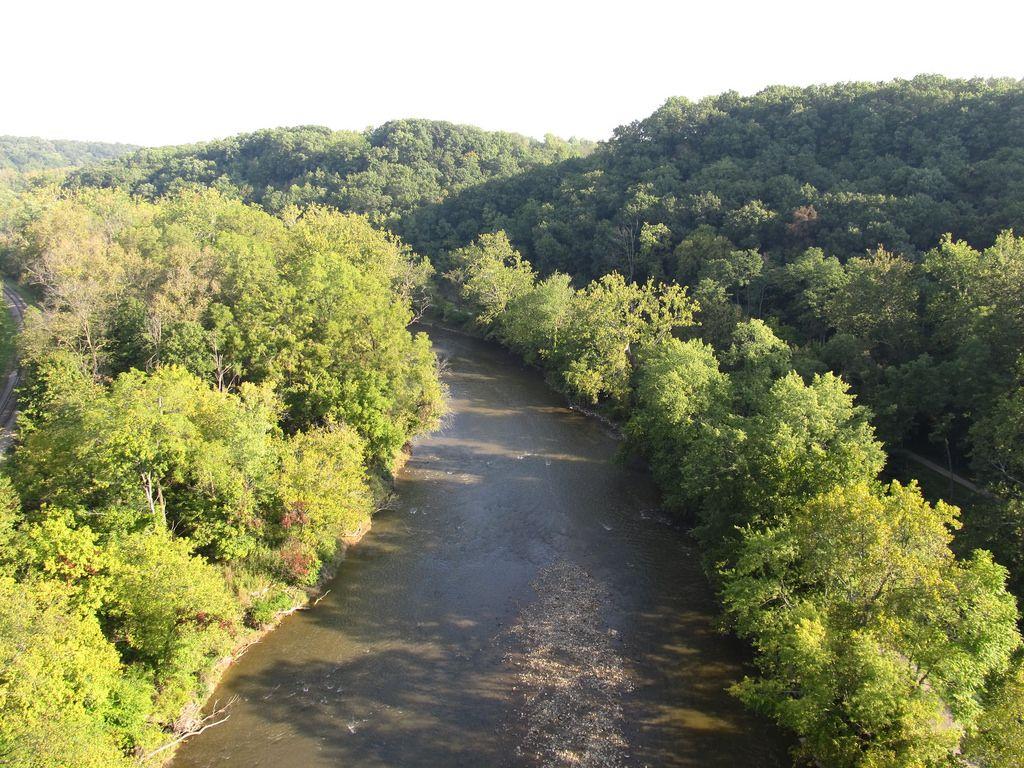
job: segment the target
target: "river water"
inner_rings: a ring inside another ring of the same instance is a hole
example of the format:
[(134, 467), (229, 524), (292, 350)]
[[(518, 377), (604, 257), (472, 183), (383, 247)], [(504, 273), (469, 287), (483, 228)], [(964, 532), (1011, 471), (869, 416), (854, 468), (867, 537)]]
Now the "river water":
[[(173, 768), (228, 767), (529, 766), (577, 761), (581, 765), (770, 767), (788, 765), (786, 743), (768, 724), (745, 711), (724, 689), (743, 674), (746, 655), (740, 643), (716, 631), (716, 607), (690, 539), (657, 512), (658, 500), (648, 473), (615, 462), (617, 443), (601, 423), (568, 410), (537, 374), (487, 342), (431, 329), (434, 346), (447, 362), (452, 412), (441, 430), (416, 441), (411, 460), (398, 476), (396, 508), (377, 515), (372, 531), (348, 555), (320, 604), (288, 618), (227, 671), (214, 698), (222, 702), (235, 698), (228, 720), (185, 743), (174, 760)], [(559, 730), (588, 720), (587, 699), (565, 718), (566, 691), (589, 691), (600, 698), (608, 721), (584, 728), (594, 739), (614, 739), (614, 749), (558, 757)], [(576, 632), (577, 620), (590, 627), (587, 636), (604, 668), (615, 666), (628, 681), (607, 685), (585, 668), (572, 685), (555, 679), (587, 654), (545, 645), (545, 638)], [(548, 599), (534, 591), (568, 575), (564, 593)], [(538, 622), (547, 635), (523, 633), (524, 622)], [(572, 605), (574, 595), (587, 593), (587, 609)], [(523, 660), (532, 653), (548, 654), (537, 666)], [(551, 683), (544, 686), (545, 670), (554, 668)]]

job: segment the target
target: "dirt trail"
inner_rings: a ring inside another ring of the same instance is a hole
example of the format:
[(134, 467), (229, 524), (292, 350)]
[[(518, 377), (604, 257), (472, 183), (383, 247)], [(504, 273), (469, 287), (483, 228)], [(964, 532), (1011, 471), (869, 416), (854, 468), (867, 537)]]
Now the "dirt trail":
[[(16, 390), (20, 382), (20, 373), (16, 353), (10, 360), (5, 362), (7, 372), (0, 390), (0, 451), (5, 450), (12, 440), (17, 414), (17, 404)], [(3, 297), (9, 313), (14, 321), (16, 329), (20, 332), (23, 326), (24, 312), (27, 308), (27, 304), (15, 291), (5, 284), (3, 288)]]

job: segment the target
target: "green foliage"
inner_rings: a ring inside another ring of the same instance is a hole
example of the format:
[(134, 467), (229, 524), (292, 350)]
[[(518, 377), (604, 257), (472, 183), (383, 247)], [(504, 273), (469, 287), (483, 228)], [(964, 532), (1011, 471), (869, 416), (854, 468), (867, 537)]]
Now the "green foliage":
[(154, 702), (154, 714), (159, 722), (171, 722), (201, 687), (201, 676), (211, 664), (230, 650), (241, 613), (220, 572), (202, 558), (191, 555), (188, 540), (176, 538), (164, 531), (152, 530), (128, 536), (113, 546), (110, 590), (103, 613), (125, 661), (140, 665), (149, 673), (158, 692)]
[(91, 524), (104, 532), (151, 526), (178, 529), (212, 557), (226, 559), (244, 556), (255, 543), (259, 507), (270, 495), (277, 459), (275, 414), (247, 384), (241, 397), (213, 390), (180, 367), (166, 367), (149, 374), (134, 370), (119, 376), (110, 389), (85, 402), (60, 404), (53, 415), (28, 435), (14, 460), (17, 480), (30, 507), (45, 502), (102, 512)]
[(696, 282), (701, 271), (707, 264), (728, 260), (735, 249), (733, 243), (723, 235), (717, 233), (713, 227), (705, 224), (698, 227), (678, 244), (674, 253), (677, 264), (676, 276), (679, 283), (691, 284)]
[(99, 382), (136, 367), (141, 370), (178, 364), (222, 390), (236, 390), (244, 382), (274, 386), (286, 406), (284, 425), (291, 431), (342, 421), (355, 428), (365, 442), (368, 459), (387, 470), (411, 435), (435, 425), (442, 405), (433, 356), (425, 339), (416, 339), (406, 328), (423, 304), (430, 265), (395, 238), (372, 228), (364, 218), (316, 208), (289, 211), (284, 221), (210, 191), (186, 193), (158, 204), (134, 201), (118, 191), (94, 190), (52, 200), (43, 194), (35, 215), (24, 225), (16, 259), (26, 278), (42, 290), (42, 311), (30, 313), (23, 346), (34, 396), (29, 411), (48, 397), (45, 391), (72, 375), (68, 359), (54, 349), (74, 352), (84, 374)]
[(668, 503), (676, 507), (696, 506), (702, 499), (697, 477), (699, 470), (688, 459), (693, 446), (725, 419), (730, 407), (731, 391), (728, 376), (721, 372), (712, 348), (696, 340), (684, 342), (670, 338), (644, 346), (641, 352), (633, 391), (634, 405), (626, 429), (631, 445), (646, 456)]
[(191, 191), (149, 203), (112, 189), (60, 194), (44, 188), (26, 191), (3, 239), (7, 263), (40, 291), (39, 307), (29, 311), (20, 347), (25, 373), (18, 443), (0, 485), (0, 761), (19, 767), (135, 765), (176, 731), (183, 712), (207, 695), (212, 668), (242, 639), (243, 617), (256, 628), (298, 603), (335, 555), (341, 538), (367, 524), (401, 448), (414, 435), (437, 424), (444, 398), (430, 341), (407, 327), (424, 306), (432, 267), (393, 236), (373, 229), (365, 218), (317, 208), (285, 210), (279, 218), (212, 191)]
[(965, 745), (965, 754), (973, 763), (991, 768), (1013, 768), (1019, 764), (1021, 754), (1024, 754), (1024, 665), (1019, 657), (1006, 673), (1000, 676), (991, 688), (983, 715), (979, 719), (977, 726)]
[[(308, 220), (305, 216), (288, 231), (296, 250), (280, 263), (292, 297), (287, 307), (277, 307), (278, 333), (289, 333), (296, 339), (282, 338), (277, 356), (268, 370), (269, 380), (279, 383), (292, 425), (303, 428), (335, 422), (348, 423), (365, 440), (368, 458), (380, 468), (389, 469), (403, 445), (416, 433), (435, 426), (441, 411), (441, 392), (436, 383), (435, 360), (425, 336), (414, 337), (406, 330), (413, 317), (410, 294), (417, 286), (417, 266), (397, 242), (372, 229), (364, 218), (317, 210)], [(243, 300), (226, 304), (242, 318), (250, 304)], [(252, 337), (251, 344), (266, 345), (265, 336)]]
[(614, 273), (594, 282), (575, 294), (560, 342), (550, 356), (568, 390), (593, 403), (605, 396), (618, 404), (624, 402), (628, 396), (634, 348), (645, 343), (669, 337), (674, 329), (687, 326), (692, 322), (693, 302), (687, 297), (684, 289), (674, 285), (656, 285), (650, 281), (643, 285), (627, 283), (621, 275)]
[(755, 295), (754, 290), (756, 280), (761, 274), (764, 264), (764, 258), (756, 249), (730, 251), (729, 255), (708, 260), (703, 263), (698, 273), (698, 279), (711, 280), (725, 288), (729, 292), (734, 303), (743, 305), (748, 312), (752, 309)]
[(476, 243), (451, 255), (457, 267), (447, 274), (475, 313), (478, 322), (492, 329), (497, 337), (532, 360), (542, 360), (556, 375), (557, 383), (569, 393), (593, 404), (605, 399), (616, 405), (623, 405), (628, 397), (636, 347), (668, 337), (677, 329), (691, 326), (696, 305), (678, 285), (630, 283), (616, 272), (575, 291), (566, 276), (555, 274), (538, 284), (532, 268), (509, 243), (503, 232), (484, 236)]
[(537, 283), (526, 293), (510, 302), (508, 309), (501, 319), (500, 337), (503, 342), (521, 354), (530, 362), (536, 363), (543, 359), (549, 359), (563, 337), (563, 331), (576, 293), (567, 274), (556, 273)]
[(979, 475), (986, 478), (1009, 494), (1024, 494), (1024, 387), (1019, 387), (996, 398), (985, 415), (973, 424), (971, 432), (974, 465)]
[(879, 474), (885, 459), (880, 444), (876, 441), (865, 409), (855, 406), (844, 382), (831, 374), (816, 376), (808, 386), (793, 372), (774, 381), (762, 394), (749, 416), (743, 417), (733, 411), (710, 429), (704, 429), (687, 456), (695, 485), (694, 492), (702, 495), (698, 531), (714, 563), (727, 563), (734, 557), (737, 525), (773, 525), (802, 503), (837, 486), (868, 480)]
[(96, 610), (105, 598), (109, 582), (108, 571), (111, 559), (90, 527), (78, 525), (73, 512), (57, 508), (47, 508), (44, 515), (38, 521), (20, 525), (10, 536), (5, 554), (5, 558), (15, 574), (23, 579), (39, 575), (65, 586), (70, 603), (84, 610)]
[(912, 275), (913, 264), (909, 261), (880, 249), (867, 258), (851, 258), (846, 265), (847, 278), (825, 306), (825, 315), (832, 327), (842, 329), (860, 339), (883, 361), (897, 361), (905, 359), (917, 337), (916, 330), (918, 294)]
[(776, 336), (762, 320), (754, 319), (736, 325), (733, 331), (730, 345), (721, 355), (722, 361), (731, 374), (737, 396), (744, 411), (754, 408), (762, 399), (775, 380), (792, 369), (792, 350), (786, 342)]
[(726, 288), (713, 279), (705, 278), (698, 283), (692, 295), (699, 309), (695, 316), (699, 326), (699, 334), (702, 339), (710, 344), (717, 350), (724, 350), (729, 346), (736, 326), (742, 319), (742, 310), (728, 296)]
[[(958, 559), (951, 548), (958, 511), (944, 504), (929, 505), (916, 486), (881, 486), (877, 480), (886, 460), (864, 407), (856, 405), (846, 382), (830, 372), (805, 379), (792, 371), (792, 348), (759, 319), (734, 324), (720, 365), (712, 347), (696, 339), (682, 341), (672, 334), (690, 307), (684, 293), (667, 294), (652, 283), (631, 285), (614, 272), (574, 293), (565, 279), (559, 299), (542, 303), (532, 298), (540, 289), (528, 264), (517, 253), (494, 260), (475, 274), (471, 267), (453, 275), (464, 286), (480, 273), (483, 283), (509, 286), (508, 271), (520, 276), (514, 297), (473, 304), (500, 339), (545, 365), (570, 393), (609, 398), (624, 408), (628, 445), (647, 459), (669, 505), (690, 513), (732, 626), (755, 647), (758, 672), (733, 689), (743, 701), (798, 734), (800, 756), (818, 764), (848, 768), (946, 768), (972, 743), (978, 753), (1004, 754), (1003, 740), (1016, 738), (1012, 718), (1016, 703), (1007, 700), (1011, 657), (1021, 643), (1016, 602), (1006, 589), (1007, 573), (985, 550)], [(813, 300), (818, 308), (851, 287), (906, 308), (903, 298), (882, 287), (895, 267), (884, 253), (853, 267), (849, 278), (812, 252), (794, 274), (793, 293), (823, 287)], [(530, 334), (524, 332), (532, 306), (555, 305)], [(879, 344), (893, 328), (874, 321), (863, 334)], [(896, 287), (907, 286), (904, 269)]]
[(277, 486), (282, 512), (278, 525), (282, 541), (281, 550), (285, 556), (290, 578), (301, 581), (314, 581), (319, 573), (319, 566), (334, 554), (339, 533), (353, 533), (368, 523), (373, 502), (363, 464), (363, 446), (358, 436), (348, 427), (336, 426), (295, 434), (286, 444)]
[[(404, 216), (396, 226), (419, 249), (432, 254), (457, 247), (484, 231), (507, 230), (513, 243), (542, 274), (558, 269), (589, 280), (611, 270), (630, 271), (618, 260), (608, 259), (609, 233), (636, 233), (658, 226), (671, 234), (658, 240), (655, 259), (636, 258), (636, 278), (676, 276), (692, 286), (699, 266), (737, 248), (780, 254), (817, 247), (845, 258), (879, 247), (904, 254), (929, 248), (948, 230), (973, 242), (990, 243), (1001, 229), (1022, 227), (1020, 113), (1024, 90), (1020, 80), (956, 80), (926, 75), (884, 83), (844, 83), (804, 88), (775, 86), (748, 97), (729, 92), (696, 101), (673, 97), (650, 116), (621, 127), (589, 156), (531, 170), (523, 175), (470, 187)], [(621, 253), (622, 236), (613, 240)]]
[(830, 306), (836, 293), (844, 286), (849, 278), (838, 259), (833, 256), (826, 256), (821, 248), (812, 248), (804, 251), (793, 261), (779, 268), (771, 281), (771, 285), (782, 294), (782, 300), (776, 300), (784, 319), (798, 328), (806, 339), (822, 338), (828, 332), (828, 326), (824, 320), (826, 307)]
[(258, 628), (264, 627), (272, 623), (280, 613), (292, 607), (294, 602), (293, 598), (285, 590), (273, 590), (270, 594), (259, 597), (252, 600), (246, 613), (246, 620), (249, 625)]
[(508, 309), (510, 303), (520, 300), (533, 289), (536, 276), (531, 267), (512, 246), (504, 232), (483, 235), (473, 244), (452, 253), (448, 259), (456, 266), (448, 275), (448, 279), (459, 285), (461, 297), (470, 305), (478, 322), (489, 326)]
[(157, 197), (193, 184), (227, 186), (272, 211), (281, 211), (291, 204), (325, 203), (340, 209), (367, 214), (380, 221), (392, 220), (424, 204), (436, 203), (458, 191), (492, 179), (507, 178), (545, 164), (586, 153), (593, 147), (587, 142), (549, 137), (541, 142), (511, 133), (491, 132), (441, 121), (395, 120), (360, 133), (309, 126), (264, 130), (197, 145), (140, 150), (130, 155), (72, 175), (70, 186), (99, 185), (128, 187), (132, 192)]
[(84, 613), (69, 604), (67, 589), (56, 582), (35, 578), (19, 582), (8, 576), (0, 575), (0, 706), (0, 759), (11, 768), (35, 768), (39, 766), (81, 766), (85, 768), (113, 768), (132, 764), (121, 752), (116, 732), (105, 724), (104, 719), (113, 706), (121, 666), (115, 647), (105, 639), (95, 615)]
[(0, 136), (0, 170), (11, 169), (21, 172), (86, 165), (119, 158), (137, 149), (133, 145), (46, 139), (9, 136)]
[(737, 565), (725, 573), (724, 600), (739, 632), (756, 642), (762, 676), (747, 679), (736, 688), (742, 698), (803, 735), (808, 754), (831, 766), (942, 765), (981, 713), (981, 697), (989, 673), (1006, 670), (1010, 655), (1020, 642), (1015, 601), (1005, 590), (1006, 572), (984, 552), (958, 563), (949, 549), (957, 510), (940, 503), (935, 508), (923, 501), (917, 488), (894, 484), (881, 494), (863, 483), (836, 488), (795, 509), (779, 526), (745, 529)]

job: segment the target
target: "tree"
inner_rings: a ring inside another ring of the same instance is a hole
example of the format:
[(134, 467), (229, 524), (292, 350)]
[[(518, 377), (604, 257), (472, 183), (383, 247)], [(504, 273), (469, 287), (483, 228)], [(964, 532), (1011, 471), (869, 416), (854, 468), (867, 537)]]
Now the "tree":
[(723, 597), (740, 633), (754, 640), (760, 649), (761, 677), (745, 679), (736, 689), (740, 697), (802, 734), (805, 752), (828, 765), (849, 766), (946, 764), (981, 713), (986, 681), (991, 674), (1004, 672), (1019, 641), (1015, 600), (1005, 590), (1006, 572), (983, 551), (957, 562), (949, 548), (958, 510), (941, 503), (933, 507), (923, 500), (917, 487), (894, 483), (880, 494), (863, 482), (826, 492), (792, 510), (779, 526), (746, 528), (735, 567), (726, 572)]
[(630, 446), (646, 457), (668, 503), (675, 507), (693, 506), (701, 500), (700, 489), (694, 481), (690, 451), (705, 429), (713, 429), (727, 417), (731, 399), (729, 377), (720, 371), (712, 349), (698, 340), (683, 342), (674, 338), (664, 338), (644, 345), (639, 353), (633, 397), (634, 403), (626, 429)]
[(127, 660), (140, 665), (151, 674), (156, 689), (154, 716), (158, 722), (170, 723), (201, 689), (200, 676), (210, 664), (229, 651), (241, 619), (239, 606), (217, 569), (199, 557), (192, 555), (187, 541), (173, 537), (163, 530), (149, 530), (127, 536), (113, 547), (110, 592), (104, 608), (105, 617)]
[(728, 260), (735, 248), (731, 241), (719, 234), (711, 226), (703, 225), (696, 229), (679, 243), (675, 250), (675, 256), (677, 265), (676, 278), (680, 283), (695, 284), (704, 265), (717, 260)]
[(108, 393), (98, 393), (81, 403), (64, 403), (50, 419), (29, 435), (16, 459), (16, 477), (30, 506), (46, 501), (61, 503), (72, 509), (91, 509), (92, 524), (103, 530), (132, 529), (147, 525), (162, 530), (172, 528), (191, 537), (195, 545), (216, 558), (232, 558), (252, 549), (258, 536), (261, 498), (269, 494), (277, 462), (274, 409), (251, 384), (241, 397), (215, 391), (182, 369), (173, 367), (146, 374), (138, 370), (120, 375)]
[(290, 576), (302, 581), (315, 580), (320, 572), (320, 566), (334, 555), (340, 535), (353, 534), (368, 523), (373, 507), (373, 499), (362, 461), (364, 446), (352, 429), (338, 425), (295, 434), (284, 447), (278, 491), (282, 511), (278, 524), (282, 550)]
[(777, 214), (766, 207), (761, 200), (751, 200), (726, 215), (726, 230), (733, 241), (748, 249), (756, 249), (761, 247), (762, 243), (769, 239), (769, 230), (773, 222), (777, 221)]
[(1004, 674), (998, 675), (988, 691), (985, 710), (963, 748), (965, 755), (972, 763), (992, 768), (1014, 768), (1019, 762), (1020, 756), (1024, 751), (1024, 666), (1018, 658)]
[(1024, 494), (1024, 387), (1019, 387), (994, 399), (985, 414), (976, 420), (971, 429), (972, 456), (974, 469), (978, 476), (986, 479), (1005, 493), (1016, 495)]
[[(59, 345), (81, 353), (86, 359), (89, 372), (95, 377), (100, 374), (107, 320), (114, 305), (126, 266), (126, 253), (117, 238), (124, 208), (116, 193), (94, 193), (85, 206), (66, 200), (53, 201), (27, 229), (29, 246), (28, 277), (45, 292), (44, 312), (29, 312), (27, 322), (45, 327)], [(88, 203), (110, 203), (110, 215), (102, 218), (88, 208)]]
[(835, 295), (846, 283), (847, 275), (838, 259), (833, 256), (826, 257), (821, 248), (810, 248), (802, 252), (795, 260), (778, 269), (774, 284), (783, 295), (774, 301), (782, 309), (787, 320), (796, 324), (806, 338), (824, 339), (828, 329), (825, 322), (826, 310)]
[(925, 253), (922, 262), (922, 269), (928, 279), (926, 284), (927, 317), (929, 322), (935, 329), (941, 343), (950, 348), (960, 347), (975, 321), (974, 315), (976, 304), (974, 293), (982, 255), (965, 242), (953, 240), (951, 235), (947, 233), (941, 239), (938, 246)]
[(594, 404), (603, 396), (622, 404), (627, 396), (636, 344), (669, 337), (674, 329), (692, 324), (694, 305), (682, 288), (673, 285), (657, 286), (651, 281), (643, 285), (629, 284), (620, 274), (614, 273), (590, 284), (574, 295), (561, 342), (550, 357), (568, 391)]
[(525, 296), (533, 287), (536, 276), (532, 268), (513, 247), (503, 230), (495, 233), (482, 235), (475, 243), (452, 253), (450, 258), (455, 267), (446, 276), (459, 287), (462, 298), (469, 302), (479, 323), (487, 326), (495, 322), (512, 302)]
[(699, 282), (693, 293), (693, 297), (697, 307), (696, 317), (700, 337), (719, 351), (727, 349), (731, 341), (733, 333), (737, 325), (742, 319), (742, 311), (729, 297), (725, 288), (713, 279), (705, 278)]
[(672, 252), (672, 232), (665, 223), (653, 223), (643, 222), (638, 238), (639, 249), (638, 256), (645, 277), (661, 280), (665, 277)]
[(826, 313), (831, 325), (857, 337), (881, 360), (887, 362), (901, 362), (920, 345), (916, 312), (918, 293), (912, 262), (878, 248), (871, 256), (850, 259), (846, 264), (847, 280), (826, 305)]
[(788, 344), (777, 337), (763, 321), (755, 319), (737, 324), (732, 334), (732, 341), (729, 347), (721, 356), (723, 364), (730, 372), (740, 412), (746, 413), (758, 405), (765, 393), (776, 380), (792, 370), (792, 352)]
[(764, 259), (758, 251), (752, 249), (731, 251), (728, 256), (715, 258), (705, 262), (699, 272), (700, 279), (711, 279), (731, 291), (733, 302), (739, 306), (741, 293), (745, 295), (743, 306), (748, 313), (753, 310), (755, 290), (755, 282), (761, 274), (764, 264)]
[(690, 461), (699, 468), (695, 479), (704, 499), (699, 533), (712, 554), (713, 562), (728, 562), (734, 555), (736, 526), (773, 525), (806, 501), (833, 488), (875, 478), (886, 461), (863, 407), (855, 406), (846, 384), (831, 374), (815, 376), (808, 386), (796, 373), (789, 373), (770, 386), (749, 417), (728, 421), (716, 430), (706, 432), (693, 448)]
[(115, 647), (106, 640), (94, 615), (84, 614), (69, 604), (66, 589), (57, 583), (35, 578), (19, 583), (9, 576), (0, 575), (0, 668), (5, 672), (0, 678), (0, 759), (13, 768), (47, 768), (72, 765), (88, 768), (126, 768), (132, 763), (122, 754), (116, 733), (104, 721), (112, 706), (121, 666)]
[(528, 292), (510, 302), (506, 311), (499, 319), (499, 336), (504, 343), (524, 356), (528, 362), (537, 362), (547, 359), (558, 346), (563, 336), (573, 298), (575, 293), (568, 275), (556, 273), (539, 282)]

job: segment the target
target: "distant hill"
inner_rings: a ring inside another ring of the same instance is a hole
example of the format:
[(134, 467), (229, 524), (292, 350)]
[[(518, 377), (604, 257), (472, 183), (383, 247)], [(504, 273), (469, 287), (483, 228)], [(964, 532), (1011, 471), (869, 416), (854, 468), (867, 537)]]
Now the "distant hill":
[(731, 247), (754, 248), (782, 259), (815, 245), (844, 259), (880, 244), (908, 255), (932, 247), (945, 231), (985, 246), (1004, 228), (1024, 230), (1024, 80), (959, 80), (927, 75), (882, 83), (844, 83), (803, 88), (776, 86), (749, 97), (730, 92), (696, 101), (673, 97), (649, 117), (618, 128), (610, 140), (597, 144), (548, 136), (544, 141), (440, 121), (399, 119), (359, 133), (312, 126), (270, 129), (199, 144), (142, 150), (72, 173), (69, 186), (119, 186), (154, 197), (185, 184), (218, 185), (276, 212), (289, 204), (321, 203), (371, 216), (400, 234), (416, 249), (432, 257), (501, 227), (542, 273), (558, 268), (584, 280), (617, 268), (634, 276), (682, 278), (675, 249), (698, 229), (727, 238)]
[(559, 269), (587, 279), (615, 269), (640, 276), (682, 278), (675, 248), (699, 229), (729, 239), (730, 247), (755, 248), (782, 258), (815, 245), (843, 259), (880, 245), (908, 254), (932, 248), (945, 231), (986, 247), (1003, 228), (1024, 231), (1024, 80), (958, 80), (926, 75), (883, 83), (843, 83), (805, 88), (776, 86), (749, 97), (730, 92), (696, 101), (673, 97), (649, 117), (619, 128), (589, 156), (476, 187), (417, 211), (402, 221), (401, 234), (420, 251), (431, 255), (464, 244), (482, 232), (505, 228), (515, 245), (543, 272)]
[(363, 132), (337, 131), (317, 125), (269, 129), (198, 144), (148, 149), (76, 173), (68, 180), (71, 186), (119, 186), (147, 196), (157, 196), (186, 184), (226, 185), (239, 189), (245, 198), (276, 211), (291, 203), (322, 203), (372, 216), (379, 221), (391, 221), (423, 205), (440, 203), (453, 194), (486, 181), (507, 178), (552, 163), (587, 154), (595, 147), (592, 142), (548, 136), (544, 142), (514, 133), (489, 131), (442, 121), (411, 119), (391, 121)]
[(136, 145), (68, 140), (49, 140), (36, 137), (5, 136), (0, 136), (0, 169), (11, 169), (22, 172), (85, 165), (115, 159), (138, 149)]

